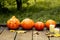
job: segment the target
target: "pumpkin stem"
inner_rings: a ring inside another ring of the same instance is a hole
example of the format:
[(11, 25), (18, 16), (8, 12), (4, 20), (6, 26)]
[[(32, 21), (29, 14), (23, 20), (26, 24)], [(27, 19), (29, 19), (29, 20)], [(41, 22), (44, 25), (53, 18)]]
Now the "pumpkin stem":
[(17, 18), (14, 16), (12, 16), (12, 18)]

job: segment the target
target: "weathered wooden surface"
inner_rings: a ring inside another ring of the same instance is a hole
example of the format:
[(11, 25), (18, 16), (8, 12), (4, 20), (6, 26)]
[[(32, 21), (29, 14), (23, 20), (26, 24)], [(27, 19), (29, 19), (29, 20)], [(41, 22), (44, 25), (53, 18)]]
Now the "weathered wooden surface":
[(0, 27), (0, 35), (4, 30), (4, 28), (2, 27)]
[(60, 37), (50, 37), (50, 40), (60, 40)]
[(33, 40), (48, 40), (48, 37), (46, 36), (44, 31), (38, 31), (40, 32), (37, 31), (33, 31)]
[(52, 37), (48, 38), (46, 34), (47, 31), (46, 30), (44, 31), (40, 31), (32, 30), (34, 31), (30, 30), (25, 33), (21, 33), (11, 32), (6, 28), (4, 27), (0, 27), (0, 34), (1, 32), (0, 36), (0, 40), (60, 40), (60, 37)]
[(20, 34), (22, 33), (18, 33), (16, 37), (16, 40), (32, 40), (32, 31), (29, 31), (25, 33)]
[(11, 32), (10, 31), (5, 29), (0, 36), (0, 40), (14, 40), (15, 34), (17, 33)]

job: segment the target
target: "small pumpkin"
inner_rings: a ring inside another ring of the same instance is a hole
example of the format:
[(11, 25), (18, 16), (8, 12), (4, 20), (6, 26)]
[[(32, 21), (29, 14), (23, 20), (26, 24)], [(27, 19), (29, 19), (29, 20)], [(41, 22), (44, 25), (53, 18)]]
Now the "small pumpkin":
[(36, 30), (43, 30), (45, 25), (43, 22), (37, 21), (39, 22), (36, 22), (34, 26)]
[(15, 16), (11, 16), (13, 17), (11, 18), (7, 21), (7, 27), (10, 29), (15, 29), (19, 28), (20, 22)]
[(34, 25), (34, 21), (31, 19), (28, 18), (24, 19), (21, 23), (21, 25), (23, 29), (27, 29), (27, 30), (32, 28)]
[(49, 27), (51, 24), (56, 26), (56, 21), (49, 19), (51, 20), (47, 20), (46, 22), (46, 26), (49, 30)]

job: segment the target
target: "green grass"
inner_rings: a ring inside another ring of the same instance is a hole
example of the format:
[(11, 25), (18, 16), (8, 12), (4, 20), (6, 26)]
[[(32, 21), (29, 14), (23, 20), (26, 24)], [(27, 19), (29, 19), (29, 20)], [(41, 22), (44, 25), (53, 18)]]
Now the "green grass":
[(26, 18), (30, 18), (34, 20), (35, 22), (38, 21), (46, 22), (47, 20), (51, 19), (55, 20), (58, 24), (60, 21), (60, 8), (58, 7), (56, 7), (56, 8), (44, 10), (38, 9), (34, 9), (24, 10), (24, 12), (18, 11), (14, 9), (14, 11), (6, 13), (0, 13), (0, 23), (6, 23), (8, 19), (9, 19), (14, 15), (21, 21)]

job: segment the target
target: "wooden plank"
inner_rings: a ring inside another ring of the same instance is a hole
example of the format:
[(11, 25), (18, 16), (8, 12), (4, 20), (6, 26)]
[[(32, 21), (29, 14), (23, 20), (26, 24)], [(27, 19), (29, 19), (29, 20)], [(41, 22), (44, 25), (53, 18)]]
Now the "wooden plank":
[(50, 40), (60, 40), (60, 37), (50, 37)]
[(16, 33), (15, 32), (11, 32), (8, 30), (4, 30), (0, 36), (0, 40), (14, 40), (15, 35)]
[[(48, 37), (49, 40), (60, 40), (60, 37)], [(44, 32), (47, 33), (49, 31), (47, 30)]]
[(46, 36), (44, 31), (34, 31), (33, 34), (33, 40), (49, 40), (47, 36)]
[(25, 33), (18, 33), (16, 39), (17, 40), (32, 40), (32, 31), (29, 31)]
[(4, 30), (4, 28), (2, 27), (0, 27), (0, 35)]

